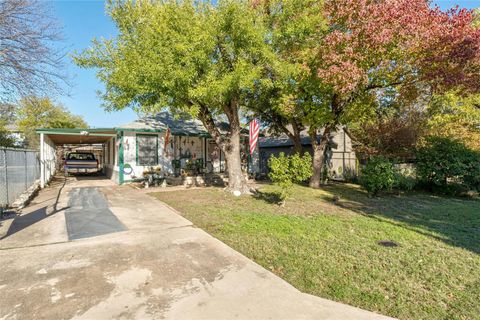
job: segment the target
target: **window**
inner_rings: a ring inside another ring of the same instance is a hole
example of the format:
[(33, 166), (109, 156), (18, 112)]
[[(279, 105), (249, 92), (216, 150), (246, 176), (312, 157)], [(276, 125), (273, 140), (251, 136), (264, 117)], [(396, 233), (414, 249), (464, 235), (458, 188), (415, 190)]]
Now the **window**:
[(95, 158), (93, 154), (91, 153), (70, 153), (68, 156), (68, 160), (95, 160)]
[(158, 164), (158, 135), (145, 135), (137, 134), (136, 137), (137, 162), (137, 165), (144, 166), (153, 166)]

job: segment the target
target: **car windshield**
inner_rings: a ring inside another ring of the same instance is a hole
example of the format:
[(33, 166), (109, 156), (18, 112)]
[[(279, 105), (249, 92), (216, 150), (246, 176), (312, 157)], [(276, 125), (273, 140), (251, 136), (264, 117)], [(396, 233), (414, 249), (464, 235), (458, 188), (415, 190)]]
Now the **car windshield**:
[(91, 153), (72, 153), (68, 155), (68, 160), (95, 160), (94, 155)]

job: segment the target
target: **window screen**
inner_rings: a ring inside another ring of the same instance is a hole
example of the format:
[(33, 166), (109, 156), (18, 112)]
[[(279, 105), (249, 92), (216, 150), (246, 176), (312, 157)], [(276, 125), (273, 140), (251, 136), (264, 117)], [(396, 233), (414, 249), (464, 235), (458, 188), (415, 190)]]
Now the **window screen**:
[(158, 164), (158, 143), (156, 135), (137, 135), (137, 153), (138, 157), (137, 164), (143, 166), (152, 166)]

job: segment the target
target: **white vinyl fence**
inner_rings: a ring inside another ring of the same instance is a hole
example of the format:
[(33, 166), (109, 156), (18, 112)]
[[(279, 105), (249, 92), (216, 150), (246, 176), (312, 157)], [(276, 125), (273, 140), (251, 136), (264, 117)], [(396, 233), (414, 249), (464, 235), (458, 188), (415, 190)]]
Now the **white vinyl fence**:
[(20, 195), (33, 185), (36, 181), (40, 179), (40, 167), (39, 152), (32, 150), (4, 148), (0, 148), (0, 207), (5, 207), (12, 204)]

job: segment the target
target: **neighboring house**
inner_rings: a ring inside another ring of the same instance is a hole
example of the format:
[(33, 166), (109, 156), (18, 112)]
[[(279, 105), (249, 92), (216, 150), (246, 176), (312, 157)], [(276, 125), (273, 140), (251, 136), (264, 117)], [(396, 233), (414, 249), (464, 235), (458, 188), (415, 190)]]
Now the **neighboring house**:
[[(326, 152), (326, 164), (332, 178), (341, 180), (347, 177), (355, 176), (357, 172), (357, 159), (354, 151), (352, 147), (352, 140), (341, 126), (336, 131), (331, 134), (329, 146)], [(263, 174), (267, 174), (269, 170), (268, 165), (268, 159), (273, 155), (277, 156), (282, 152), (288, 155), (292, 154), (294, 147), (293, 141), (285, 135), (279, 136), (267, 136), (259, 138), (259, 171)], [(311, 140), (306, 131), (301, 132), (301, 141), (303, 150), (313, 154)]]
[(13, 124), (10, 124), (6, 126), (6, 130), (8, 131), (10, 136), (14, 139), (15, 143), (15, 147), (25, 147), (25, 138), (23, 134), (18, 128), (17, 126)]

